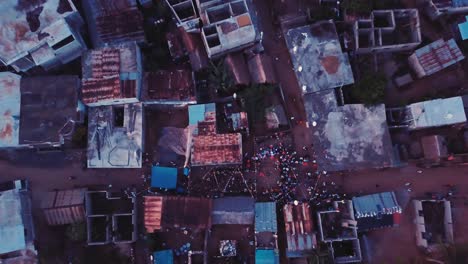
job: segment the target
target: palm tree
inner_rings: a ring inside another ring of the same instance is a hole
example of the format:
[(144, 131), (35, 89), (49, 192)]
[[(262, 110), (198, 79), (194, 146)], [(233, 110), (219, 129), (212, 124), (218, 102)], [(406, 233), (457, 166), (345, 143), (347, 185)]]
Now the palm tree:
[(210, 85), (211, 86), (215, 88), (218, 92), (218, 93), (225, 94), (231, 94), (232, 92), (233, 82), (231, 77), (227, 71), (224, 63), (224, 59), (220, 59), (217, 63), (210, 61), (209, 74), (208, 78)]

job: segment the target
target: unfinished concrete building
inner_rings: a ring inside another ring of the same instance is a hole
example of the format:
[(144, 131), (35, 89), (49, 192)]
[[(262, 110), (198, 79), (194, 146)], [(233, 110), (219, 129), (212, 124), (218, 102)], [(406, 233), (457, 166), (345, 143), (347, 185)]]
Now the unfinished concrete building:
[(79, 57), (86, 48), (86, 46), (81, 36), (80, 29), (83, 24), (82, 18), (71, 0), (50, 0), (36, 1), (2, 0), (0, 6), (0, 10), (3, 15), (0, 18), (0, 62), (6, 65), (10, 65), (17, 71), (25, 72), (36, 66), (40, 66), (46, 70), (65, 64)]
[(178, 27), (182, 27), (185, 31), (190, 32), (199, 32), (199, 26), (200, 20), (195, 8), (193, 0), (165, 0), (166, 4), (168, 5), (172, 12), (176, 21)]
[(433, 19), (435, 19), (441, 16), (445, 15), (468, 14), (468, 0), (420, 0), (424, 7), (426, 13)]
[(381, 52), (394, 52), (411, 50), (417, 47), (421, 42), (421, 34), (418, 10), (414, 9), (399, 9), (397, 10), (374, 10), (371, 14), (370, 18), (366, 19), (360, 19), (354, 23), (354, 30), (355, 50), (357, 54), (361, 54)]
[(206, 47), (209, 58), (220, 56), (227, 53), (244, 48), (254, 43), (256, 36), (256, 30), (252, 20), (252, 14), (251, 14), (246, 0), (196, 0), (201, 20), (203, 24), (201, 32), (203, 41)]
[(450, 201), (444, 200), (413, 200), (416, 229), (416, 242), (418, 247), (427, 248), (435, 248), (439, 247), (444, 243), (450, 244), (454, 242), (453, 224), (451, 206)]
[(136, 241), (137, 235), (136, 206), (136, 197), (124, 197), (114, 196), (110, 193), (106, 191), (90, 191), (86, 193), (85, 199), (87, 223), (87, 241), (88, 245), (102, 245), (112, 243), (131, 243)]

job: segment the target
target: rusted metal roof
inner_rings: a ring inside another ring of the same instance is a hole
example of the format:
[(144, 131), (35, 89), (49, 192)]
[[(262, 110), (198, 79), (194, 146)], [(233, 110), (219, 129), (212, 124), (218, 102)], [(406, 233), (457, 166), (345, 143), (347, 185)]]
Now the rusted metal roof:
[(86, 188), (80, 188), (82, 189), (77, 189), (56, 191), (50, 192), (45, 195), (41, 204), (46, 220), (49, 225), (61, 225), (82, 222), (85, 218), (84, 198), (85, 196)]
[(297, 257), (306, 256), (312, 254), (317, 245), (316, 236), (313, 229), (313, 223), (309, 205), (305, 203), (301, 203), (297, 205), (291, 204), (284, 205), (283, 210), (287, 242), (287, 257)]
[(247, 64), (242, 52), (237, 52), (235, 53), (230, 53), (226, 56), (225, 61), (225, 65), (233, 80), (236, 85), (246, 85), (250, 84), (250, 75), (248, 69)]
[(250, 74), (252, 78), (252, 82), (257, 83), (276, 83), (276, 78), (275, 73), (272, 62), (271, 57), (263, 53), (261, 54), (257, 54), (248, 60), (248, 66)]
[(170, 71), (162, 70), (155, 72), (149, 72), (144, 74), (144, 86), (143, 99), (148, 100), (163, 100), (186, 101), (196, 101), (194, 77), (192, 71), (186, 68), (181, 68)]
[(103, 44), (113, 44), (133, 41), (142, 42), (145, 38), (143, 27), (143, 16), (139, 10), (135, 0), (116, 0), (112, 1), (104, 0), (86, 0), (87, 2), (85, 6), (90, 8), (90, 10), (85, 9), (85, 11), (90, 12), (93, 22), (89, 24), (91, 29), (90, 31), (93, 37), (95, 47), (100, 47), (105, 45)]
[[(189, 120), (195, 119), (195, 115), (198, 117), (203, 116), (197, 111), (193, 111), (196, 109), (204, 109), (204, 120), (196, 122), (196, 128), (193, 134), (191, 154), (191, 165), (194, 166), (215, 165), (232, 164), (242, 164), (242, 135), (239, 133), (217, 134), (214, 104), (207, 104), (205, 105), (194, 105), (189, 107)], [(189, 122), (193, 125), (195, 123)]]
[[(54, 25), (63, 28), (67, 25), (58, 21), (77, 11), (71, 1), (67, 0), (48, 0), (34, 1), (12, 0), (2, 0), (0, 6), (0, 10), (3, 15), (0, 18), (0, 58), (8, 64), (14, 61), (18, 56), (23, 57), (24, 53), (28, 52), (42, 43), (46, 42), (45, 38), (51, 35), (47, 31), (49, 26)], [(58, 39), (62, 39), (58, 31), (54, 37)]]
[(212, 205), (212, 201), (206, 198), (194, 197), (166, 196), (163, 199), (162, 222), (162, 227), (173, 227), (206, 228), (210, 226), (210, 217)]
[(126, 74), (136, 72), (137, 59), (135, 45), (124, 45), (124, 46), (113, 48), (104, 48), (86, 52), (84, 56), (82, 65), (83, 69), (82, 92), (82, 99), (85, 104), (94, 103), (104, 100), (123, 98), (132, 98), (136, 97), (136, 92), (137, 84), (136, 80), (122, 80), (121, 73)]
[(144, 196), (144, 224), (146, 229), (148, 233), (153, 233), (153, 232), (161, 230), (162, 213), (163, 201), (163, 197), (159, 196)]
[(21, 76), (7, 72), (1, 72), (0, 75), (0, 147), (18, 146), (19, 142), (20, 111), (21, 101), (20, 84)]

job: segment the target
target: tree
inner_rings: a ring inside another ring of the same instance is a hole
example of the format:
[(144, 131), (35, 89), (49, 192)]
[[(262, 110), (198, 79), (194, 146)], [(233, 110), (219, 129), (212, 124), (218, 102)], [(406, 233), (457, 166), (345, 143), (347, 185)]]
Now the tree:
[(75, 223), (67, 226), (65, 233), (67, 238), (72, 241), (75, 242), (81, 242), (85, 240), (86, 238), (87, 233), (86, 232), (86, 224), (83, 222), (79, 222), (81, 223)]
[(342, 4), (342, 8), (346, 10), (347, 12), (355, 14), (362, 14), (362, 13), (366, 14), (371, 12), (372, 10), (372, 4), (370, 0), (344, 0)]
[(209, 73), (208, 78), (209, 84), (210, 86), (215, 88), (220, 94), (228, 94), (228, 95), (232, 93), (233, 81), (226, 69), (225, 64), (223, 59), (221, 59), (216, 63), (210, 61)]
[(249, 119), (249, 123), (251, 124), (259, 122), (263, 122), (265, 119), (265, 110), (268, 106), (266, 103), (266, 98), (271, 95), (274, 91), (274, 86), (269, 84), (252, 84), (251, 86), (247, 87), (241, 91), (237, 95), (241, 102), (241, 106), (243, 110), (248, 113)]
[(387, 82), (386, 76), (382, 73), (378, 72), (379, 73), (368, 72), (355, 84), (351, 91), (351, 95), (353, 98), (366, 105), (375, 105), (384, 102), (385, 89)]

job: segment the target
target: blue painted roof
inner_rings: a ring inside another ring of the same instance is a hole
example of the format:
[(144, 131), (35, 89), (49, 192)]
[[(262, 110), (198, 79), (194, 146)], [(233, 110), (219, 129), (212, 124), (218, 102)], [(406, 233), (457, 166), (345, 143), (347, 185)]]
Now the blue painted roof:
[(455, 7), (463, 7), (468, 6), (468, 0), (452, 0), (452, 6)]
[(153, 253), (153, 263), (156, 264), (173, 264), (173, 254), (172, 250), (163, 250), (161, 251), (157, 251)]
[(209, 103), (211, 104), (206, 104), (190, 105), (188, 110), (189, 112), (189, 125), (194, 125), (198, 124), (198, 122), (205, 120), (205, 113), (208, 112), (214, 112), (215, 110), (215, 104), (213, 103)]
[(255, 203), (255, 231), (258, 232), (277, 232), (277, 220), (276, 207), (276, 203), (272, 202), (263, 202), (261, 203)]
[(458, 25), (462, 40), (466, 40), (468, 39), (468, 16), (466, 16), (466, 19), (467, 21), (462, 23)]
[(274, 251), (276, 250), (270, 249), (257, 249), (255, 255), (255, 263), (258, 264), (279, 264), (279, 256), (277, 252)]
[(25, 227), (23, 222), (22, 213), (23, 208), (22, 207), (20, 195), (17, 189), (0, 192), (0, 254), (3, 254), (23, 249), (26, 247)]
[(380, 214), (391, 214), (395, 211), (399, 211), (400, 207), (397, 202), (395, 194), (392, 192), (383, 192), (381, 193), (372, 194), (353, 198), (352, 199), (354, 207), (358, 219), (361, 216), (368, 215), (370, 216)]
[(154, 166), (152, 168), (151, 183), (151, 187), (162, 188), (171, 189), (175, 189), (177, 184), (177, 174), (178, 176), (177, 168)]

